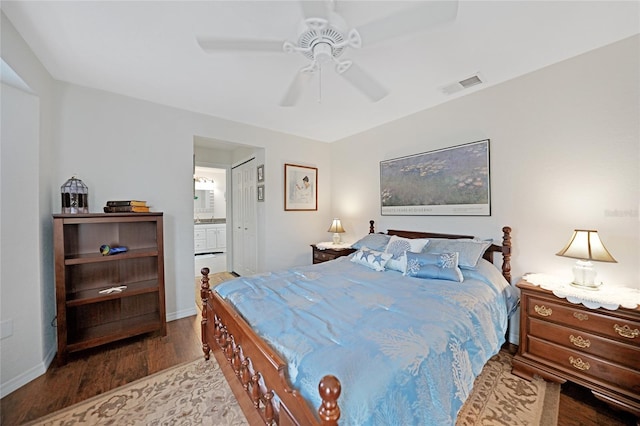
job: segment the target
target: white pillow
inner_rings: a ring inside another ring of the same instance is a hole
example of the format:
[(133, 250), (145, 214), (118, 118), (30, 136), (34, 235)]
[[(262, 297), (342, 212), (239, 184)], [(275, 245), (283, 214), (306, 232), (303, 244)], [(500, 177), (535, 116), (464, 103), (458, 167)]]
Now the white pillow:
[(429, 243), (429, 239), (411, 239), (392, 235), (385, 249), (385, 253), (391, 254), (392, 256), (388, 262), (386, 268), (405, 273), (407, 263), (405, 254), (407, 251), (415, 253), (420, 253), (425, 247)]
[(365, 266), (378, 271), (385, 271), (385, 266), (391, 257), (391, 255), (389, 254), (366, 248), (368, 247), (362, 247), (361, 249), (355, 252), (351, 258), (351, 261)]

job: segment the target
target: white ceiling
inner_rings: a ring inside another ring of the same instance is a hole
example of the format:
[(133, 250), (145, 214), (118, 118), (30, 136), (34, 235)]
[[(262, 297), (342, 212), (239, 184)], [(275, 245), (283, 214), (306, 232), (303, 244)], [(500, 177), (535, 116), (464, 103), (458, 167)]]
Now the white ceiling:
[[(365, 39), (361, 49), (348, 48), (340, 59), (351, 59), (389, 90), (389, 96), (373, 103), (330, 69), (322, 72), (320, 103), (318, 99), (320, 82), (313, 80), (295, 107), (278, 106), (294, 75), (309, 62), (300, 54), (241, 52), (205, 53), (196, 42), (196, 37), (257, 38), (297, 41), (296, 30), (303, 17), (299, 1), (1, 1), (1, 8), (55, 79), (328, 142), (345, 137), (611, 43), (640, 32), (640, 2), (636, 1), (460, 1), (455, 20), (368, 46)], [(424, 6), (415, 13), (429, 13), (429, 2), (371, 1), (336, 0), (335, 9), (351, 27), (357, 28), (373, 20), (389, 16), (412, 7)], [(470, 76), (479, 71), (486, 83), (452, 95), (442, 94), (441, 87)]]

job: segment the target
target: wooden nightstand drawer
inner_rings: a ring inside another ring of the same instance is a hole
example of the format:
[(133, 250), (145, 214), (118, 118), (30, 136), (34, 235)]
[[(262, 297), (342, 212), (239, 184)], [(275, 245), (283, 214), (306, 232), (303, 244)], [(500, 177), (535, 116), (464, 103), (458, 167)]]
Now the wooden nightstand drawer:
[(514, 356), (512, 374), (531, 380), (537, 374), (545, 379), (562, 383), (568, 379), (590, 389), (597, 398), (640, 417), (640, 330), (640, 308), (631, 309), (622, 307), (612, 310), (602, 308), (592, 309), (582, 304), (575, 304), (556, 296), (552, 292), (521, 280), (517, 285), (521, 293), (520, 342), (518, 353)]
[(528, 299), (527, 308), (527, 314), (533, 318), (537, 318), (580, 329), (613, 338), (624, 343), (634, 343), (640, 346), (640, 323), (623, 317), (622, 314), (617, 314), (614, 312), (607, 316), (599, 314), (594, 311), (581, 308), (576, 305), (576, 308), (553, 303), (548, 300), (532, 297)]
[(328, 261), (333, 260), (339, 257), (346, 256), (356, 251), (355, 249), (349, 248), (332, 249), (330, 248), (320, 250), (316, 245), (311, 245), (312, 249), (312, 259), (314, 264)]
[(320, 261), (322, 262), (332, 260), (336, 258), (337, 256), (333, 254), (318, 250), (317, 250), (313, 252), (313, 256), (314, 260)]
[(568, 348), (599, 357), (636, 370), (640, 370), (640, 359), (638, 349), (632, 346), (619, 343), (610, 340), (584, 331), (569, 328), (531, 318), (530, 320), (529, 335), (535, 337), (564, 346)]
[(640, 371), (627, 368), (606, 361), (579, 351), (575, 351), (529, 336), (529, 353), (535, 357), (542, 357), (551, 362), (553, 366), (570, 374), (590, 380), (594, 378), (603, 380), (609, 383), (611, 387), (620, 392), (632, 395), (636, 395), (640, 394)]

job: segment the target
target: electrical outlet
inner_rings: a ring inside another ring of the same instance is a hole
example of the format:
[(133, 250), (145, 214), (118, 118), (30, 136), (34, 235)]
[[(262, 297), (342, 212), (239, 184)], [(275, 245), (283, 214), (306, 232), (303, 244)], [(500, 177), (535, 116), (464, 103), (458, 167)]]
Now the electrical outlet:
[(11, 336), (13, 333), (13, 321), (12, 319), (8, 319), (0, 322), (0, 339), (4, 339)]

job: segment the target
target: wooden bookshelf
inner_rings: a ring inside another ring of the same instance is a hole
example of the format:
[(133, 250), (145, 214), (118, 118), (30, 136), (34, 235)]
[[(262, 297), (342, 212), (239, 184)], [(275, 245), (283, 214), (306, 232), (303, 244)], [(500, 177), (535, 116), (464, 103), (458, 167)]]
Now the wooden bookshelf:
[[(58, 348), (58, 363), (64, 364), (69, 353), (82, 350), (145, 333), (156, 332), (166, 335), (166, 324), (163, 245), (163, 213), (64, 214), (54, 215), (54, 252), (57, 316)], [(114, 247), (123, 246), (128, 248), (127, 252), (103, 256), (98, 249), (104, 244)], [(99, 292), (118, 286), (127, 286), (123, 290), (104, 293)]]

